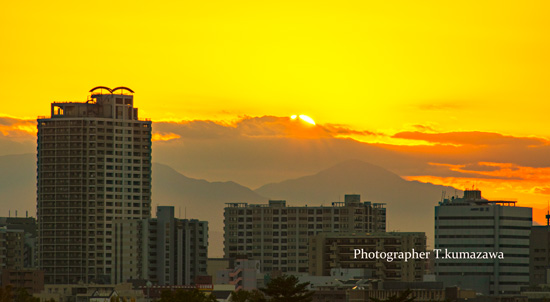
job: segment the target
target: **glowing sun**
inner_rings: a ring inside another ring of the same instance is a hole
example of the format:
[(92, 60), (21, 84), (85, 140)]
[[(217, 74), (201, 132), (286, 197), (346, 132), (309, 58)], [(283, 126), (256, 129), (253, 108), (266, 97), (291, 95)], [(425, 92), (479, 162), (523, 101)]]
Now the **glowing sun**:
[(295, 120), (295, 119), (299, 118), (303, 121), (308, 123), (312, 125), (316, 125), (315, 121), (310, 117), (306, 115), (293, 115), (292, 114), (291, 119)]

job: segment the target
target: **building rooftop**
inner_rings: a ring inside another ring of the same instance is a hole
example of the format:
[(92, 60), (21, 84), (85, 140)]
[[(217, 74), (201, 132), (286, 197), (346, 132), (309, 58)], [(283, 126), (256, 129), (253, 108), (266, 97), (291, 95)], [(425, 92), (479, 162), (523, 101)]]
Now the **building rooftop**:
[(481, 196), (481, 191), (474, 189), (470, 190), (466, 189), (462, 198), (459, 198), (454, 196), (449, 199), (445, 198), (438, 205), (445, 206), (454, 206), (475, 205), (493, 205), (514, 206), (518, 201), (510, 200), (487, 200)]

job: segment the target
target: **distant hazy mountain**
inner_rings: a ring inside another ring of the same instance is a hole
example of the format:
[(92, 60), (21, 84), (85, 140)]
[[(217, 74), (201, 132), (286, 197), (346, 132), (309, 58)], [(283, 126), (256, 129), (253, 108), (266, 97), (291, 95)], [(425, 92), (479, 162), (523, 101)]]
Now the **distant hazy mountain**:
[[(248, 188), (233, 182), (211, 182), (187, 177), (165, 165), (153, 162), (153, 216), (156, 216), (156, 205), (171, 205), (176, 207), (176, 216), (204, 220), (208, 220), (210, 229), (210, 256), (222, 257), (223, 241), (223, 208), (227, 202), (264, 202), (268, 200)], [(29, 211), (29, 216), (36, 216), (36, 154), (24, 154), (22, 155), (12, 155), (0, 156), (0, 216), (6, 216), (10, 213), (15, 217), (15, 211), (18, 210), (18, 216), (25, 216), (25, 211)]]
[[(343, 201), (344, 194), (361, 194), (362, 200), (387, 203), (387, 211), (388, 230), (411, 231), (422, 231), (427, 233), (431, 243), (433, 237), (433, 225), (434, 207), (441, 198), (442, 191), (446, 190), (448, 195), (456, 192), (452, 188), (404, 180), (395, 174), (377, 166), (360, 161), (346, 161), (316, 174), (263, 186), (254, 191), (234, 182), (212, 182), (186, 177), (168, 166), (157, 163), (153, 163), (153, 217), (157, 205), (171, 205), (176, 207), (176, 214), (181, 218), (193, 218), (209, 221), (210, 231), (210, 255), (216, 257), (222, 256), (223, 238), (223, 208), (227, 202), (266, 203), (268, 199), (285, 199), (289, 205), (316, 205), (323, 204), (327, 206), (336, 201)], [(17, 209), (19, 216), (23, 216), (25, 210), (29, 210), (29, 215), (36, 216), (36, 158), (34, 154), (0, 156), (0, 215), (8, 215), (9, 209), (12, 216)]]
[(266, 202), (268, 198), (264, 198), (248, 188), (233, 182), (210, 182), (186, 177), (173, 169), (165, 165), (153, 163), (153, 206), (164, 205), (172, 205), (176, 207), (176, 214), (180, 213), (179, 218), (191, 218), (209, 221), (209, 257), (223, 257), (223, 211), (226, 203), (233, 202)]
[(12, 216), (15, 216), (15, 211), (18, 211), (18, 216), (24, 216), (27, 210), (29, 215), (36, 217), (36, 154), (22, 154), (20, 155), (8, 155), (0, 156), (0, 215), (5, 216), (10, 212)]
[[(433, 242), (434, 218), (434, 207), (441, 199), (443, 190), (449, 195), (455, 195), (454, 188), (405, 180), (397, 175), (382, 168), (359, 160), (349, 160), (313, 175), (271, 184), (264, 185), (254, 191), (271, 199), (280, 199), (287, 200), (287, 204), (296, 205), (310, 204), (308, 205), (322, 204), (329, 206), (333, 202), (343, 200), (345, 194), (360, 194), (363, 201), (386, 203), (388, 231), (393, 230), (412, 232), (417, 231), (426, 232), (430, 243)], [(462, 191), (457, 191), (458, 196), (462, 196)]]

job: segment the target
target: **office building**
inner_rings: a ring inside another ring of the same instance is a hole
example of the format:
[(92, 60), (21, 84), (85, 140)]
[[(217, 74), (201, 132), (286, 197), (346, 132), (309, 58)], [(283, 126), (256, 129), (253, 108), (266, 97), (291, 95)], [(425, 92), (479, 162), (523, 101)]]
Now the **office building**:
[(331, 276), (334, 269), (363, 269), (363, 275), (356, 277), (367, 278), (372, 278), (387, 281), (422, 281), (426, 259), (409, 259), (405, 261), (394, 256), (390, 262), (386, 257), (363, 259), (361, 255), (357, 256), (354, 250), (358, 249), (366, 253), (374, 252), (383, 253), (418, 252), (416, 253), (426, 252), (426, 235), (422, 232), (383, 232), (379, 233), (321, 233), (309, 239), (309, 274), (313, 276)]
[(174, 207), (168, 206), (158, 206), (157, 211), (157, 218), (135, 220), (123, 219), (114, 222), (113, 260), (114, 265), (112, 277), (115, 283), (123, 283), (132, 280), (147, 280), (156, 285), (193, 285), (197, 277), (207, 275), (208, 222), (194, 219), (177, 219), (174, 215)]
[(266, 204), (228, 203), (224, 212), (224, 249), (225, 257), (235, 259), (243, 255), (252, 260), (260, 260), (260, 272), (282, 271), (297, 274), (306, 274), (308, 270), (308, 240), (319, 233), (324, 232), (384, 232), (386, 228), (386, 210), (383, 203), (360, 202), (360, 195), (345, 195), (345, 202), (336, 202), (329, 206), (307, 206), (291, 207), (286, 205), (286, 201), (280, 200), (271, 200)]
[(446, 199), (435, 206), (435, 248), (454, 253), (445, 259), (445, 253), (438, 259), (434, 259), (435, 271), (437, 281), (443, 281), (446, 287), (457, 286), (463, 289), (471, 289), (486, 295), (508, 295), (519, 294), (521, 287), (529, 285), (529, 239), (532, 222), (532, 209), (527, 207), (517, 207), (515, 201), (490, 201), (481, 197), (481, 190), (465, 190), (463, 198)]
[(151, 121), (138, 119), (138, 109), (134, 107), (133, 91), (125, 87), (110, 89), (106, 87), (97, 87), (90, 90), (91, 94), (86, 102), (51, 103), (51, 117), (38, 117), (37, 152), (37, 197), (39, 266), (45, 271), (45, 284), (67, 284), (81, 282), (109, 283), (114, 268), (112, 245), (113, 221), (117, 219), (142, 219), (151, 217)]
[(548, 276), (550, 273), (550, 226), (532, 226), (530, 236), (530, 262), (529, 260), (530, 268), (530, 286), (548, 285)]

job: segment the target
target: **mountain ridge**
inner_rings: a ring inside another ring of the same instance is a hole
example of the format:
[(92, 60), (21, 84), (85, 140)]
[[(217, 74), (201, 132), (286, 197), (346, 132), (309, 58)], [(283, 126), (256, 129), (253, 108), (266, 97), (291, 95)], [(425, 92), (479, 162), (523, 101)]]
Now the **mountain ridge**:
[(297, 205), (306, 201), (310, 203), (329, 203), (340, 200), (346, 194), (360, 194), (362, 201), (369, 201), (386, 204), (387, 212), (387, 231), (395, 230), (411, 232), (425, 232), (428, 237), (430, 244), (433, 240), (434, 216), (434, 208), (441, 199), (442, 191), (461, 191), (454, 188), (415, 181), (406, 180), (396, 174), (378, 166), (359, 160), (348, 160), (314, 174), (276, 183), (267, 184), (255, 190), (258, 194), (271, 198), (282, 199), (293, 205)]
[[(433, 232), (433, 215), (434, 207), (441, 197), (441, 191), (453, 188), (405, 180), (398, 175), (376, 165), (359, 160), (348, 160), (321, 170), (317, 173), (275, 183), (266, 184), (254, 190), (233, 181), (212, 181), (188, 177), (168, 166), (157, 162), (153, 162), (153, 187), (152, 191), (153, 211), (152, 216), (156, 216), (156, 206), (175, 206), (179, 218), (190, 218), (209, 221), (210, 230), (210, 256), (222, 257), (223, 239), (223, 212), (226, 203), (238, 202), (249, 203), (266, 203), (270, 199), (283, 199), (287, 201), (287, 206), (299, 206), (307, 203), (316, 205), (327, 204), (342, 200), (345, 194), (360, 194), (363, 200), (386, 203), (387, 209), (387, 230), (416, 231), (426, 232), (430, 239)], [(19, 210), (19, 213), (36, 208), (36, 154), (31, 154), (0, 156), (0, 171), (6, 171), (0, 174), (0, 199), (2, 215), (8, 216), (8, 210)], [(416, 218), (407, 223), (407, 218), (412, 215)], [(10, 208), (12, 204), (19, 208)]]

